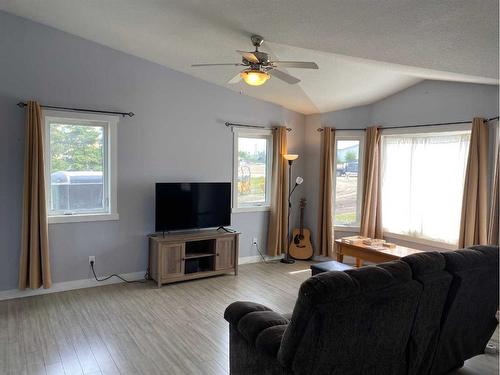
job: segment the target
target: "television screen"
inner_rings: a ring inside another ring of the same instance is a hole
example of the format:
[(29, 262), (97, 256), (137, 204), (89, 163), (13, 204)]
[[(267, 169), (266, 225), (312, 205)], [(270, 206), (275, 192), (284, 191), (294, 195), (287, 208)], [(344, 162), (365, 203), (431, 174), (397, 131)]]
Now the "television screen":
[(218, 227), (230, 225), (231, 203), (231, 183), (223, 182), (217, 183), (156, 183), (155, 206), (155, 232), (167, 231), (189, 229)]

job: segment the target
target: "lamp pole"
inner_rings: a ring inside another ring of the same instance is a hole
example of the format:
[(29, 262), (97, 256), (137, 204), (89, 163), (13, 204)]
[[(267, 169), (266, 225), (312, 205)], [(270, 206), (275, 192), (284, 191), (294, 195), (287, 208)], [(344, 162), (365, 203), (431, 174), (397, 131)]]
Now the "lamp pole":
[(287, 154), (283, 156), (288, 162), (289, 168), (288, 174), (289, 178), (288, 203), (287, 228), (287, 240), (285, 256), (281, 260), (282, 263), (291, 264), (296, 261), (290, 257), (289, 252), (289, 248), (291, 240), (290, 226), (291, 206), (292, 208), (291, 199), (292, 194), (296, 187), (302, 183), (303, 179), (299, 176), (292, 190), (292, 167), (293, 161), (297, 159), (299, 155), (291, 154)]

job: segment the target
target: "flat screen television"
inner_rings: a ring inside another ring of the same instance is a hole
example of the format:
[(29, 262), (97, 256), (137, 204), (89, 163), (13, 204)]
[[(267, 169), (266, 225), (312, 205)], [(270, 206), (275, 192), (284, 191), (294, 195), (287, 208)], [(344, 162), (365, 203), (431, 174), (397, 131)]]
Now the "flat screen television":
[(156, 183), (155, 191), (155, 231), (158, 232), (228, 226), (230, 225), (231, 203), (231, 183), (227, 182), (206, 183)]

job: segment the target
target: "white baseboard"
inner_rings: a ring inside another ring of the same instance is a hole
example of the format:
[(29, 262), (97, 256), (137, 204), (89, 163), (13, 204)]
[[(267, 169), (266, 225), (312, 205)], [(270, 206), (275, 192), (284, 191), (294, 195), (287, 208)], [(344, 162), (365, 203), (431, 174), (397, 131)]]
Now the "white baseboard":
[[(262, 257), (259, 255), (255, 256), (252, 256), (240, 257), (237, 264), (241, 265), (246, 264), (263, 262)], [(282, 258), (283, 257), (282, 255), (278, 256), (269, 256), (265, 256), (266, 261), (278, 260)]]
[[(70, 281), (54, 283), (51, 288), (47, 289), (42, 288), (38, 289), (30, 289), (22, 290), (16, 289), (0, 291), (0, 301), (4, 300), (34, 296), (59, 292), (93, 287), (112, 284), (122, 283), (122, 281), (115, 277), (105, 281), (98, 282), (94, 279), (85, 279)], [(138, 280), (143, 279), (146, 271), (140, 271), (129, 273), (119, 275), (127, 280)]]
[[(92, 278), (93, 279), (85, 279), (70, 281), (54, 283), (51, 288), (47, 289), (42, 288), (33, 290), (32, 289), (22, 290), (16, 289), (0, 291), (0, 301), (11, 299), (28, 297), (66, 291), (100, 286), (112, 284), (123, 283), (119, 278), (113, 278), (105, 281), (99, 282)], [(262, 258), (259, 256), (248, 256), (246, 257), (240, 257), (238, 261), (238, 265), (262, 262)], [(139, 280), (143, 278), (146, 271), (139, 271), (125, 274), (120, 274), (120, 276), (128, 280)], [(283, 256), (278, 256), (274, 257), (266, 256), (266, 260), (272, 260), (281, 259)]]

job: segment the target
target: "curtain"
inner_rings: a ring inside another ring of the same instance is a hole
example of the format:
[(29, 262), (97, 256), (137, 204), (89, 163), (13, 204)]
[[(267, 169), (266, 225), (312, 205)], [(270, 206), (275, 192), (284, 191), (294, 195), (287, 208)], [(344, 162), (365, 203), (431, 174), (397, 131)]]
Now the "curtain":
[(287, 236), (288, 214), (288, 185), (287, 162), (283, 157), (287, 152), (287, 131), (285, 127), (278, 127), (273, 130), (273, 148), (272, 171), (272, 195), (267, 247), (268, 255), (275, 256), (279, 255), (286, 250), (288, 240)]
[(487, 219), (488, 215), (487, 204), (487, 197), (488, 149), (488, 126), (482, 118), (474, 118), (472, 126), (469, 151), (467, 163), (462, 206), (461, 220), (458, 245), (461, 248), (473, 245), (483, 244), (487, 244), (487, 236), (488, 228)]
[(460, 216), (466, 165), (470, 138), (469, 131), (458, 132), (437, 132), (430, 134), (403, 134), (387, 135), (383, 137), (381, 149), (381, 194), (383, 225), (384, 231), (415, 237), (425, 238), (457, 245), (459, 236)]
[(23, 202), (21, 238), (21, 249), (19, 271), (19, 289), (42, 287), (51, 288), (51, 277), (49, 257), (48, 233), (45, 189), (43, 127), (41, 117), (41, 108), (37, 102), (29, 101), (27, 107), (24, 171)]
[(335, 151), (335, 130), (326, 126), (323, 130), (323, 137), (321, 154), (320, 177), (320, 189), (318, 206), (319, 210), (318, 215), (318, 241), (319, 255), (333, 257), (334, 248), (333, 217), (333, 174), (334, 168), (333, 163)]
[(380, 130), (376, 127), (371, 127), (366, 129), (366, 135), (364, 155), (363, 174), (363, 185), (362, 206), (360, 226), (360, 235), (373, 238), (382, 238), (383, 235), (381, 219), (381, 205), (379, 181), (380, 169), (380, 143), (381, 137)]
[(491, 132), (493, 143), (493, 147), (492, 182), (491, 187), (490, 210), (488, 228), (488, 244), (493, 245), (499, 245), (499, 193), (499, 178), (500, 156), (500, 147), (499, 143), (500, 137), (500, 132), (498, 119), (488, 123)]

